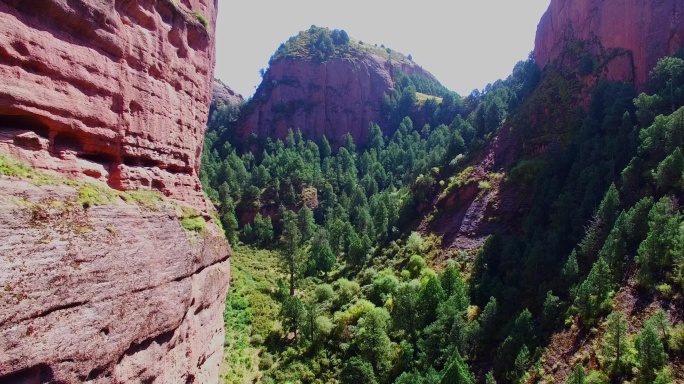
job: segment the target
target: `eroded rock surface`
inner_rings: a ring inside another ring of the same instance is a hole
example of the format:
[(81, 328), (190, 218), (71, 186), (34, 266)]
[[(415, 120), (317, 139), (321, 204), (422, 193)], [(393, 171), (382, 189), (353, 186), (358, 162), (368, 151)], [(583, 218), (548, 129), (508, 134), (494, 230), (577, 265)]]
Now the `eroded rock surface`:
[(153, 189), (196, 206), (204, 203), (197, 174), (213, 81), (214, 51), (214, 28), (217, 0), (102, 0), (46, 1), (0, 0), (0, 150), (8, 151), (37, 167), (99, 179), (118, 189)]
[[(57, 175), (60, 182), (48, 185), (0, 175), (0, 383), (134, 383), (217, 383), (224, 342), (223, 313), (229, 278), (230, 247), (209, 214), (212, 209), (203, 196), (197, 173), (212, 89), (214, 58), (214, 25), (218, 0), (0, 0), (0, 152), (27, 162), (35, 168), (56, 171), (71, 179), (85, 179), (99, 186), (92, 191)], [(170, 200), (149, 204), (116, 198), (94, 204), (81, 204), (82, 196), (111, 190), (153, 190), (168, 196)], [(206, 223), (202, 232), (187, 231), (180, 223), (188, 211), (200, 212), (197, 219)]]
[(85, 209), (77, 202), (80, 190), (64, 185), (38, 187), (20, 179), (0, 177), (0, 286), (0, 383), (81, 382), (91, 380), (106, 382), (210, 383), (217, 381), (224, 339), (223, 311), (229, 278), (229, 248), (220, 230), (210, 221), (202, 233), (184, 230), (179, 222), (183, 212), (178, 203), (159, 202), (151, 206), (119, 200)]
[(228, 104), (238, 104), (244, 101), (243, 96), (237, 93), (231, 88), (220, 80), (215, 79), (213, 83), (212, 100), (217, 103)]
[(339, 143), (346, 133), (350, 133), (357, 144), (365, 142), (370, 123), (385, 121), (381, 111), (383, 97), (394, 89), (395, 71), (400, 71), (408, 75), (417, 75), (437, 82), (434, 76), (413, 62), (406, 59), (400, 61), (387, 58), (373, 53), (356, 53), (352, 58), (335, 58), (321, 64), (310, 60), (297, 58), (286, 58), (272, 63), (250, 104), (249, 112), (241, 119), (237, 130), (239, 135), (246, 139), (253, 134), (261, 138), (267, 137), (284, 139), (288, 129), (300, 129), (305, 136), (312, 139), (318, 139), (324, 135), (333, 143)]
[(641, 88), (647, 81), (649, 72), (657, 63), (658, 59), (671, 53), (684, 45), (684, 4), (679, 0), (626, 0), (622, 1), (600, 0), (552, 0), (549, 8), (542, 18), (538, 27), (534, 52), (535, 59), (542, 68), (549, 63), (562, 57), (563, 53), (573, 41), (586, 42), (593, 54), (603, 54), (603, 58), (611, 60), (610, 65), (606, 65), (606, 77), (612, 80), (633, 81)]

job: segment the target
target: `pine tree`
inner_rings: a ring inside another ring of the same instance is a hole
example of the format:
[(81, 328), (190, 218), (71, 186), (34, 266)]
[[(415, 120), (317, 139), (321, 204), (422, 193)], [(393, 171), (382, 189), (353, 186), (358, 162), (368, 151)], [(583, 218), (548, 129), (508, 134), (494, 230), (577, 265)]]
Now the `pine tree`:
[(666, 356), (663, 344), (656, 330), (651, 324), (647, 324), (640, 334), (636, 337), (635, 344), (637, 355), (637, 363), (639, 367), (639, 375), (642, 383), (652, 383), (655, 379), (658, 372), (664, 367), (666, 360)]
[(453, 262), (449, 262), (446, 269), (440, 277), (441, 285), (446, 296), (449, 297), (453, 296), (456, 298), (455, 302), (458, 311), (466, 310), (469, 304), (469, 299), (467, 295), (467, 289), (460, 273)]
[(680, 216), (677, 212), (672, 201), (669, 197), (664, 197), (653, 206), (649, 213), (648, 218), (648, 225), (649, 229), (647, 237), (639, 246), (638, 253), (637, 262), (640, 268), (637, 277), (639, 282), (642, 286), (649, 287), (664, 267), (672, 265), (673, 259), (672, 253), (674, 244), (674, 240), (677, 236), (679, 228)]
[(418, 309), (418, 305), (420, 298), (420, 286), (417, 282), (413, 281), (412, 282), (404, 283), (399, 286), (394, 298), (394, 307), (392, 311), (392, 317), (393, 327), (397, 330), (403, 330), (408, 336), (413, 348), (415, 354), (417, 351), (417, 347), (418, 333), (421, 328), (421, 322), (420, 313)]
[(626, 368), (629, 348), (628, 329), (628, 323), (621, 311), (613, 311), (607, 318), (607, 322), (605, 334), (603, 340), (603, 353), (606, 360), (606, 365), (610, 367), (611, 372), (614, 377), (619, 376)]
[(656, 311), (652, 316), (647, 319), (645, 324), (648, 326), (652, 326), (658, 333), (660, 340), (664, 342), (667, 340), (669, 333), (672, 327), (672, 324), (668, 317), (667, 313), (661, 308)]
[(470, 372), (468, 367), (459, 354), (457, 353), (450, 364), (446, 367), (442, 375), (441, 384), (472, 384), (475, 382), (474, 377)]
[(577, 252), (573, 250), (571, 254), (570, 254), (561, 271), (561, 277), (564, 284), (569, 288), (576, 283), (579, 275), (579, 269), (577, 261), (576, 253)]
[(282, 250), (282, 254), (286, 262), (287, 269), (290, 279), (290, 295), (294, 295), (295, 291), (295, 286), (296, 276), (301, 267), (300, 263), (303, 258), (303, 254), (298, 248), (301, 241), (301, 234), (297, 225), (297, 217), (295, 213), (291, 211), (281, 209), (281, 220), (283, 227), (282, 233), (280, 239)]
[(295, 296), (287, 296), (281, 305), (280, 315), (288, 330), (293, 331), (295, 339), (296, 339), (300, 324), (305, 316), (305, 309), (303, 304), (299, 298)]
[(575, 366), (568, 377), (567, 378), (565, 384), (585, 384), (586, 380), (585, 379), (585, 371), (584, 367), (580, 364), (579, 363), (575, 365)]
[(304, 205), (299, 211), (297, 215), (297, 224), (302, 237), (302, 241), (308, 241), (313, 235), (316, 229), (316, 225), (314, 220), (313, 213), (308, 206)]
[(599, 258), (592, 268), (589, 274), (583, 283), (578, 288), (576, 292), (574, 303), (580, 313), (582, 320), (585, 324), (592, 324), (598, 317), (609, 305), (609, 301), (612, 290), (612, 273), (607, 263), (603, 258)]
[(679, 187), (682, 185), (684, 168), (684, 157), (679, 147), (677, 147), (674, 152), (665, 158), (658, 166), (654, 174), (657, 186), (663, 191), (667, 191), (671, 188)]
[(351, 357), (345, 364), (340, 374), (340, 379), (343, 383), (366, 384), (377, 384), (377, 381), (371, 365), (368, 361), (358, 357)]
[(419, 309), (423, 325), (426, 326), (434, 322), (437, 318), (437, 311), (439, 304), (445, 300), (445, 295), (437, 276), (429, 279), (427, 283), (420, 293), (419, 304)]
[(385, 308), (374, 308), (363, 316), (359, 321), (357, 330), (354, 339), (362, 355), (366, 360), (370, 361), (375, 373), (380, 376), (384, 374), (389, 367), (391, 350), (391, 343), (387, 333), (387, 329), (390, 318), (389, 314)]

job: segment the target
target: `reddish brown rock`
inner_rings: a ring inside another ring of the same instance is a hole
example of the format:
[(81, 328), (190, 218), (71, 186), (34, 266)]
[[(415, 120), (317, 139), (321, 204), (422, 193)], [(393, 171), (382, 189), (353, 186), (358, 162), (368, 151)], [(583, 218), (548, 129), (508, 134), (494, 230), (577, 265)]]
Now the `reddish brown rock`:
[(115, 382), (202, 383), (217, 382), (224, 338), (223, 311), (229, 278), (229, 248), (218, 228), (210, 222), (202, 233), (188, 232), (180, 226), (180, 207), (172, 202), (161, 202), (152, 208), (118, 201), (85, 209), (78, 202), (79, 190), (63, 185), (39, 187), (18, 179), (0, 177), (0, 281), (0, 383), (37, 383), (47, 382), (74, 383), (94, 380), (99, 383)]
[(335, 58), (321, 64), (306, 59), (296, 58), (285, 58), (272, 63), (250, 104), (249, 112), (240, 120), (237, 131), (246, 140), (252, 133), (261, 138), (285, 138), (288, 129), (300, 129), (305, 136), (312, 139), (317, 139), (325, 135), (332, 143), (339, 142), (346, 133), (350, 133), (357, 143), (365, 142), (370, 123), (384, 121), (381, 109), (383, 97), (394, 89), (395, 71), (401, 71), (408, 75), (416, 75), (437, 81), (432, 75), (413, 62), (405, 58), (400, 60), (388, 58), (375, 53), (357, 53), (349, 58)]
[(218, 79), (215, 79), (213, 83), (212, 100), (213, 102), (225, 104), (238, 104), (243, 102), (244, 100), (243, 96), (237, 93), (231, 88)]
[(648, 79), (648, 73), (657, 63), (658, 59), (671, 53), (684, 45), (684, 4), (679, 0), (630, 0), (620, 1), (598, 0), (552, 0), (548, 9), (541, 19), (537, 31), (534, 53), (535, 60), (542, 68), (555, 60), (561, 59), (567, 44), (575, 40), (587, 42), (594, 54), (610, 52), (619, 53), (621, 49), (627, 51), (628, 55), (618, 54), (606, 67), (606, 77), (613, 80), (634, 81), (640, 89)]
[[(99, 179), (118, 189), (154, 189), (197, 206), (203, 205), (204, 201), (197, 175), (213, 80), (214, 50), (214, 28), (217, 0), (186, 0), (130, 1), (96, 0), (26, 2), (21, 0), (0, 0), (0, 114), (1, 150), (8, 151), (38, 167)], [(20, 136), (29, 133), (36, 137), (28, 142)]]
[(94, 193), (105, 193), (106, 188), (155, 190), (204, 212), (207, 227), (200, 234), (182, 229), (180, 203), (170, 199), (152, 208), (116, 200), (84, 209), (77, 200), (83, 191), (63, 185), (37, 186), (16, 178), (0, 177), (0, 383), (132, 383), (217, 383), (224, 342), (223, 313), (229, 278), (229, 245), (206, 211), (211, 210), (203, 196), (197, 174), (212, 88), (214, 57), (214, 28), (217, 0), (0, 0), (0, 153), (8, 153), (38, 168), (57, 171), (71, 178), (89, 179), (99, 186)]

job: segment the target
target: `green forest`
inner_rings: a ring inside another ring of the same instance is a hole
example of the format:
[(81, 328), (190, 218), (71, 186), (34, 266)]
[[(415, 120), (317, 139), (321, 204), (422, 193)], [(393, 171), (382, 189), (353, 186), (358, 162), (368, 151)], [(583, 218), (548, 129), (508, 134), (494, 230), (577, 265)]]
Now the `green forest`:
[[(268, 139), (255, 145), (235, 141), (234, 129), (245, 105), (214, 105), (205, 141), (200, 176), (205, 191), (218, 210), (223, 228), (233, 248), (233, 282), (225, 313), (228, 368), (221, 374), (226, 382), (242, 383), (248, 375), (265, 383), (499, 383), (554, 382), (548, 372), (550, 349), (562, 334), (575, 333), (589, 347), (570, 351), (572, 365), (566, 383), (676, 383), (684, 366), (684, 327), (681, 302), (684, 289), (684, 219), (679, 202), (684, 195), (684, 54), (660, 59), (643, 94), (631, 84), (601, 81), (592, 87), (585, 107), (574, 97), (583, 86), (580, 71), (548, 69), (541, 73), (532, 59), (517, 64), (511, 75), (465, 97), (423, 79), (396, 73), (396, 89), (383, 100), (384, 119), (369, 126), (367, 143), (355, 143), (352, 136), (311, 140), (294, 127), (283, 141)], [(425, 206), (460, 188), (458, 175), (476, 162), (479, 154), (504, 129), (520, 137), (525, 149), (511, 167), (503, 172), (501, 183), (526, 195), (524, 213), (492, 235), (476, 253), (444, 261), (441, 237), (416, 230)], [(323, 29), (306, 30), (308, 49), (295, 39), (283, 45), (272, 59), (325, 47), (319, 62), (351, 41), (345, 33)], [(635, 301), (639, 313), (629, 318), (619, 309), (627, 300)], [(418, 101), (417, 93), (440, 96)]]

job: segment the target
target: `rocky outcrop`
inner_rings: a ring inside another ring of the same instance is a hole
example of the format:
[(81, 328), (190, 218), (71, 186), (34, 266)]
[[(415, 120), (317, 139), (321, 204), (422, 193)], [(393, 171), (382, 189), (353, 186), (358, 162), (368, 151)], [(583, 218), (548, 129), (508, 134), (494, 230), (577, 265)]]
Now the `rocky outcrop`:
[(118, 198), (86, 209), (78, 201), (86, 187), (76, 188), (64, 185), (37, 186), (24, 180), (0, 176), (0, 291), (0, 383), (150, 382), (167, 383), (217, 383), (224, 341), (223, 311), (229, 276), (229, 248), (220, 230), (210, 222), (202, 232), (185, 231), (179, 223), (185, 211), (178, 203), (153, 201), (142, 204), (131, 198), (129, 204)]
[(235, 91), (218, 79), (215, 79), (213, 83), (212, 102), (223, 104), (241, 104), (244, 100), (243, 96), (235, 92)]
[(580, 42), (585, 43), (590, 52), (601, 56), (611, 63), (604, 63), (605, 72), (604, 76), (612, 80), (634, 81), (640, 89), (646, 82), (650, 71), (657, 63), (658, 59), (671, 53), (684, 45), (684, 4), (678, 0), (647, 1), (641, 0), (610, 1), (606, 0), (552, 0), (548, 9), (541, 19), (537, 31), (534, 53), (535, 60), (541, 68), (556, 60), (562, 61), (569, 44)]
[[(0, 155), (0, 303), (0, 382), (5, 383), (131, 383), (217, 383), (224, 342), (223, 312), (229, 280), (229, 246), (210, 214), (212, 209), (203, 196), (198, 176), (203, 137), (212, 90), (214, 55), (214, 27), (218, 0), (46, 0), (42, 1), (0, 0), (0, 153), (12, 155), (36, 168), (59, 172), (64, 176), (16, 177), (32, 173), (19, 166), (20, 172), (8, 171)], [(182, 223), (190, 211), (194, 216), (187, 228), (202, 229), (197, 232), (184, 229)], [(159, 202), (155, 190), (170, 198)], [(126, 194), (118, 190), (151, 190)]]
[(285, 58), (272, 63), (243, 117), (239, 120), (237, 132), (244, 140), (253, 134), (261, 138), (285, 138), (288, 129), (300, 129), (305, 137), (316, 140), (324, 135), (333, 143), (340, 143), (345, 133), (350, 133), (358, 144), (365, 142), (370, 122), (380, 123), (384, 121), (381, 110), (383, 97), (394, 89), (395, 72), (400, 71), (408, 75), (416, 75), (438, 82), (432, 75), (413, 62), (405, 58), (397, 60), (374, 52), (356, 52), (348, 57), (338, 57), (322, 63), (302, 58)]
[(38, 167), (101, 180), (118, 189), (152, 189), (195, 205), (205, 204), (197, 175), (213, 80), (214, 50), (214, 26), (217, 0), (131, 0), (89, 0), (28, 2), (19, 0), (0, 0), (0, 148)]

